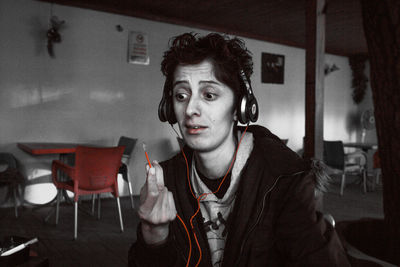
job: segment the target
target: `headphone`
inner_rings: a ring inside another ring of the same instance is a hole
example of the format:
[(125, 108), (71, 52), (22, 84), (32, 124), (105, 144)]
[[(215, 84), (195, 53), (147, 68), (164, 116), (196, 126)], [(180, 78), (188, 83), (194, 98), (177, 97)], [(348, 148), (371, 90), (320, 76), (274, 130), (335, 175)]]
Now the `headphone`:
[[(240, 100), (236, 109), (240, 123), (246, 124), (257, 121), (259, 112), (258, 109), (258, 104), (253, 92), (250, 81), (246, 75), (243, 69), (241, 69), (239, 75), (242, 82), (241, 88), (244, 93)], [(173, 108), (172, 94), (172, 90), (169, 85), (170, 83), (169, 79), (167, 78), (164, 85), (162, 98), (159, 104), (158, 114), (160, 121), (170, 123), (171, 125), (176, 123), (177, 121)]]

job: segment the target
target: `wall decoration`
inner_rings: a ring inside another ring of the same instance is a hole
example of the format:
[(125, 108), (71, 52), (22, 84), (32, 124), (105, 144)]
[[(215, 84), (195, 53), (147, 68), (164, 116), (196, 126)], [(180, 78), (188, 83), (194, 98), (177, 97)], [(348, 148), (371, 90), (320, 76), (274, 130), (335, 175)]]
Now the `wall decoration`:
[(60, 30), (65, 26), (65, 22), (64, 20), (60, 20), (57, 16), (53, 15), (53, 2), (50, 7), (50, 14), (49, 27), (46, 33), (47, 41), (47, 51), (51, 58), (55, 58), (54, 49), (54, 44), (56, 43), (60, 43), (62, 40), (61, 33), (60, 35)]
[(262, 83), (284, 84), (284, 57), (285, 56), (281, 55), (266, 53), (262, 53), (261, 66), (261, 75)]
[(149, 65), (148, 44), (148, 38), (147, 34), (141, 32), (137, 32), (131, 31), (130, 33), (129, 31), (128, 52), (128, 62), (134, 64), (136, 64)]
[(339, 70), (339, 67), (336, 66), (336, 64), (331, 64), (325, 63), (324, 68), (324, 72), (325, 76), (326, 76), (335, 71)]

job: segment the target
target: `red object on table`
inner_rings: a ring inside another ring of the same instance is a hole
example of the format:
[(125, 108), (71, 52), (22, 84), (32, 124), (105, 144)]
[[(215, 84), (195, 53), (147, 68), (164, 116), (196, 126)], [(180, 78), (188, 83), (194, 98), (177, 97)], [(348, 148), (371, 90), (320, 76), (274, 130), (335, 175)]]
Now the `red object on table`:
[(28, 153), (35, 155), (56, 154), (64, 154), (75, 153), (77, 145), (82, 145), (83, 144), (73, 143), (58, 143), (36, 142), (31, 142), (29, 143), (17, 143), (17, 146), (21, 149)]

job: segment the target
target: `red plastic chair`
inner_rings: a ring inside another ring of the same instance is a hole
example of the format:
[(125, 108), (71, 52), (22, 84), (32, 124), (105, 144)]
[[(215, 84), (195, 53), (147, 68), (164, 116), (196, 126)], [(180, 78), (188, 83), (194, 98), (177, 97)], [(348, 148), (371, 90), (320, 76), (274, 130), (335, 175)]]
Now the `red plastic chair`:
[[(121, 165), (121, 159), (125, 148), (124, 146), (112, 147), (92, 147), (78, 146), (75, 155), (75, 167), (69, 166), (58, 160), (54, 160), (52, 164), (52, 179), (58, 191), (57, 199), (56, 218), (56, 224), (58, 223), (59, 205), (62, 190), (67, 190), (74, 193), (74, 239), (78, 238), (77, 237), (78, 198), (82, 195), (90, 195), (111, 192), (116, 198), (121, 230), (123, 233), (123, 224), (119, 199), (117, 177), (119, 168)], [(67, 181), (60, 181), (60, 175), (62, 178), (60, 171), (65, 172), (71, 179)]]

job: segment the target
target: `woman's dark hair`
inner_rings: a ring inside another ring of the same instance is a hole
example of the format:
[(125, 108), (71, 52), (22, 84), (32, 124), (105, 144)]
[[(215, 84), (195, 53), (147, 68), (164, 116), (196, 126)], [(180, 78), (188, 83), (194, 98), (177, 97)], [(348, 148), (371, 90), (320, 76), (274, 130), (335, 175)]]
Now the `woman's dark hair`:
[(163, 60), (161, 64), (161, 70), (166, 78), (165, 90), (172, 90), (173, 77), (175, 70), (178, 65), (191, 65), (200, 63), (204, 60), (209, 59), (213, 64), (216, 78), (231, 88), (234, 92), (236, 100), (244, 94), (243, 90), (239, 89), (244, 85), (240, 73), (242, 69), (249, 79), (253, 71), (253, 65), (251, 53), (245, 46), (243, 41), (235, 37), (231, 38), (217, 33), (211, 33), (203, 37), (198, 37), (198, 35), (193, 33), (185, 33), (175, 37), (170, 40), (170, 48), (164, 54)]

